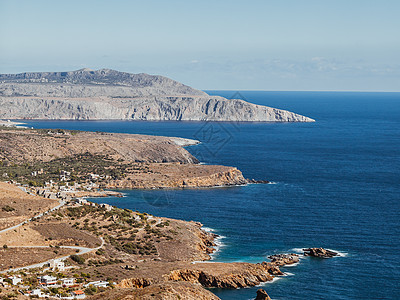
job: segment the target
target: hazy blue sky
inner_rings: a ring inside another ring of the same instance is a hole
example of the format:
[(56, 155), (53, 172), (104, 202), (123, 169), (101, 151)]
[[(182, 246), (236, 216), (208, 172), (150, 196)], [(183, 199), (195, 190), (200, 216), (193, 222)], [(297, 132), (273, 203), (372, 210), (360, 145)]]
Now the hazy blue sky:
[(136, 73), (142, 72), (164, 75), (201, 89), (264, 90), (357, 90), (400, 91), (400, 0), (307, 0), (187, 1), (172, 0), (166, 1), (70, 0), (64, 1), (22, 0), (0, 0), (0, 73), (15, 73), (27, 71), (57, 71), (72, 70), (86, 67), (94, 69), (109, 68)]

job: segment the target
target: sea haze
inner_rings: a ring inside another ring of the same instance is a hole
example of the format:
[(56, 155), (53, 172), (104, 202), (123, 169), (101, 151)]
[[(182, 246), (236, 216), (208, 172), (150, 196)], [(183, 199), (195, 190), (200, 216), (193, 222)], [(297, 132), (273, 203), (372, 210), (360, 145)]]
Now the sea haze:
[[(161, 216), (199, 221), (222, 236), (219, 252), (213, 257), (217, 261), (238, 261), (261, 262), (270, 254), (296, 251), (304, 247), (324, 247), (342, 252), (342, 256), (330, 259), (303, 258), (298, 265), (284, 270), (293, 274), (263, 286), (273, 299), (400, 299), (400, 264), (399, 260), (400, 242), (400, 93), (294, 92), (246, 92), (235, 95), (251, 102), (289, 110), (315, 119), (316, 123), (244, 123), (89, 121), (27, 121), (32, 126), (38, 128), (57, 128), (161, 135), (200, 139), (203, 144), (187, 148), (204, 163), (222, 164), (238, 167), (247, 178), (266, 179), (275, 183), (237, 187), (190, 190), (149, 191), (124, 191), (126, 197), (94, 200)], [(239, 290), (211, 290), (222, 299), (254, 299), (258, 287)], [(236, 91), (206, 91), (210, 94), (230, 98)]]

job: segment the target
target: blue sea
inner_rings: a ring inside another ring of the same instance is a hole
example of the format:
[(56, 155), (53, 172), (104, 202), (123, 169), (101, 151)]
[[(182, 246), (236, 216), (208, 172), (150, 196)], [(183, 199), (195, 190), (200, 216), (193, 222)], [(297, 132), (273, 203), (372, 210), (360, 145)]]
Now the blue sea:
[[(400, 299), (400, 93), (306, 92), (206, 91), (210, 94), (246, 99), (251, 102), (289, 110), (315, 119), (316, 123), (245, 123), (90, 121), (28, 121), (35, 128), (57, 128), (176, 136), (201, 140), (202, 144), (186, 148), (205, 163), (229, 165), (239, 168), (247, 178), (265, 179), (274, 183), (223, 188), (156, 191), (124, 191), (126, 198), (111, 198), (95, 200), (160, 216), (199, 221), (221, 235), (219, 251), (212, 257), (216, 261), (262, 262), (271, 254), (293, 252), (305, 247), (324, 247), (341, 252), (341, 256), (330, 259), (302, 258), (298, 266), (283, 268), (289, 275), (262, 286), (273, 299)], [(254, 299), (258, 287), (235, 290), (211, 290), (224, 300)]]

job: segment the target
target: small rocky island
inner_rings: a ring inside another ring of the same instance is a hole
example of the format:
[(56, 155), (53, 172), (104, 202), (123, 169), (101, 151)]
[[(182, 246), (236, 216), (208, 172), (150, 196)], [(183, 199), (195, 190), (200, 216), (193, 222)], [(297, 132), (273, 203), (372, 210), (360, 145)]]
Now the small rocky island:
[(304, 253), (304, 256), (308, 256), (320, 258), (331, 258), (339, 255), (338, 253), (327, 249), (321, 248), (305, 248), (307, 249), (303, 249)]
[(217, 96), (211, 96), (206, 93), (165, 77), (145, 74), (133, 74), (107, 69), (96, 70), (82, 69), (77, 71), (65, 72), (46, 72), (11, 74), (0, 74), (0, 119), (57, 119), (80, 120), (168, 120), (191, 121), (246, 121), (269, 122), (313, 122), (313, 119), (284, 110), (254, 104), (238, 99), (228, 99)]

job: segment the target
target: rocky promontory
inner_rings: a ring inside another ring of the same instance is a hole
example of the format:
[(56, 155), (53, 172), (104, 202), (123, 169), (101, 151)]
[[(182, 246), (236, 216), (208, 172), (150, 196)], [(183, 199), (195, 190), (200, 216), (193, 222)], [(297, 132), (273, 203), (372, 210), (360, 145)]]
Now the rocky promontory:
[(35, 119), (112, 120), (174, 120), (197, 121), (248, 121), (271, 122), (313, 122), (313, 119), (284, 110), (254, 104), (238, 99), (228, 99), (217, 96), (212, 96), (166, 77), (143, 74), (133, 74), (106, 69), (97, 70), (83, 69), (70, 72), (54, 72), (7, 74), (0, 74), (0, 118), (15, 119)]
[[(73, 131), (57, 129), (22, 129), (0, 128), (0, 179), (7, 180), (13, 180), (33, 186), (34, 193), (50, 198), (51, 188), (45, 189), (45, 183), (61, 181), (62, 185), (75, 185), (73, 190), (65, 188), (70, 196), (86, 196), (81, 193), (89, 190), (76, 188), (78, 184), (90, 187), (90, 196), (106, 196), (107, 193), (95, 189), (152, 189), (179, 188), (201, 188), (219, 186), (243, 185), (249, 182), (237, 168), (228, 166), (199, 164), (198, 160), (182, 146), (196, 144), (197, 140), (129, 134)], [(61, 196), (65, 194), (64, 188), (59, 191)]]

